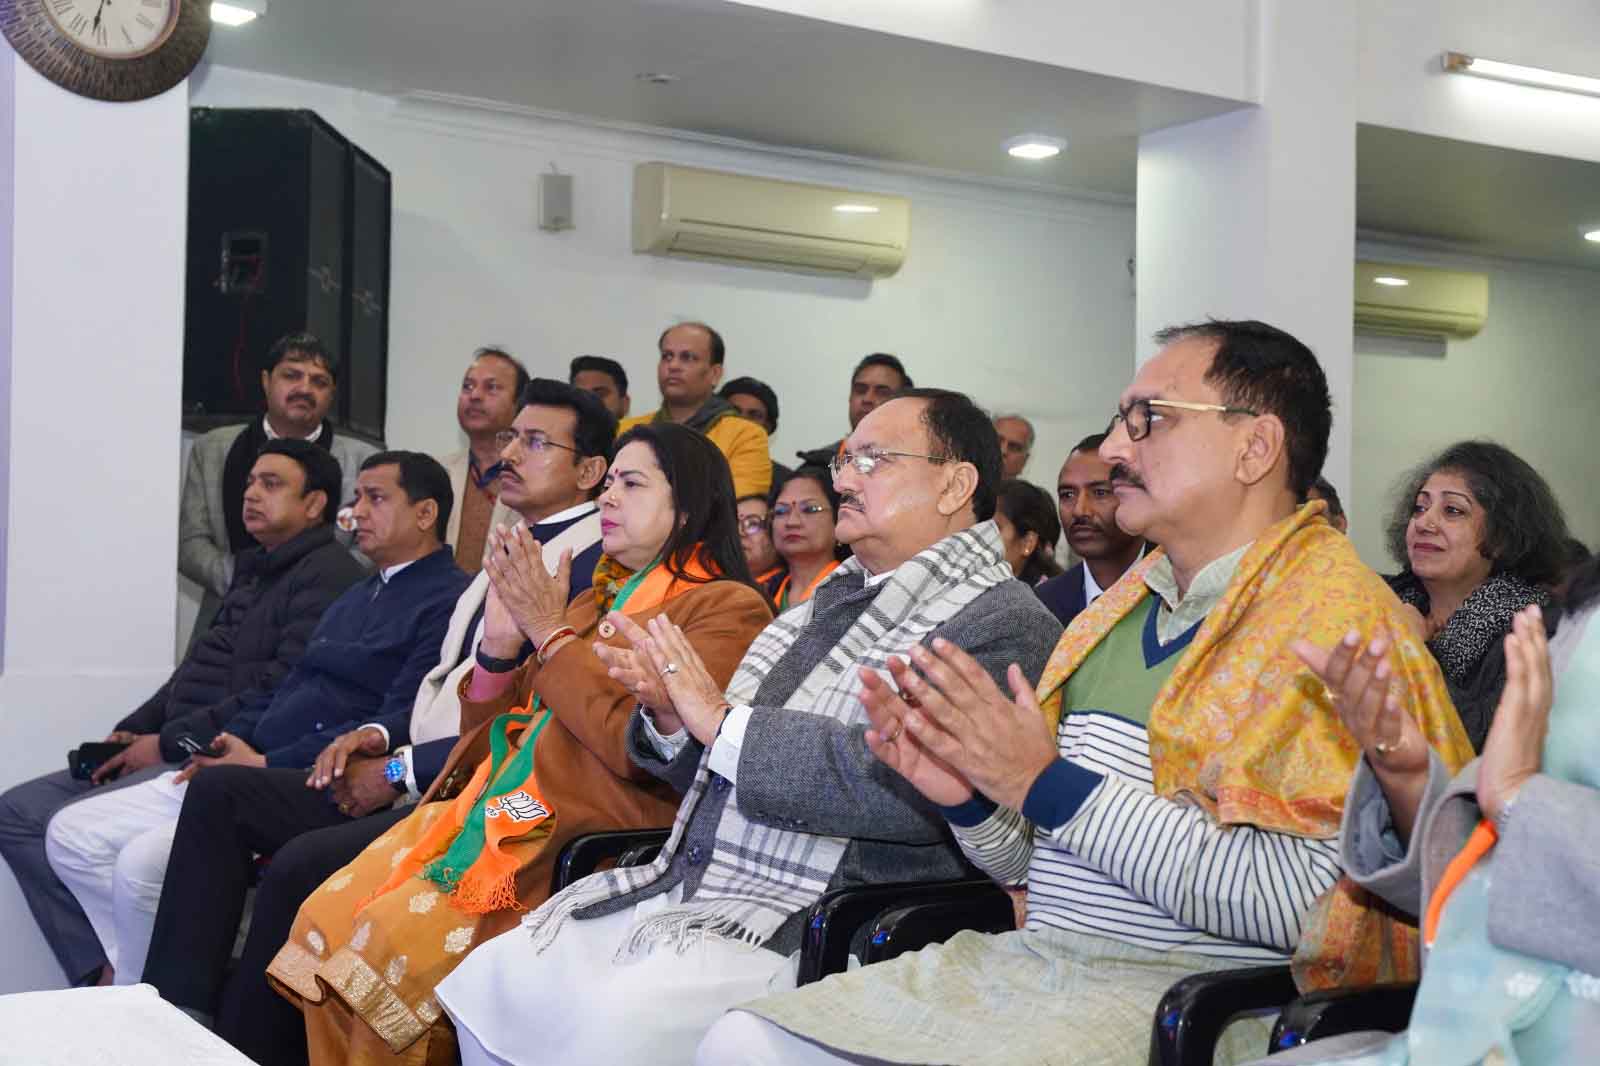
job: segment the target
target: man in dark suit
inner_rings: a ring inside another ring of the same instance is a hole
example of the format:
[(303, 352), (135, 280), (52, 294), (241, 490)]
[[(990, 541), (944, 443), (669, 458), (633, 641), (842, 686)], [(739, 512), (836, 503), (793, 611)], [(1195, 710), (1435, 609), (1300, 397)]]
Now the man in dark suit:
[(1105, 436), (1102, 432), (1085, 438), (1070, 451), (1058, 476), (1058, 508), (1068, 543), (1081, 560), (1061, 575), (1035, 587), (1037, 595), (1065, 626), (1141, 557), (1145, 546), (1142, 538), (1123, 531), (1116, 523), (1117, 499), (1112, 490), (1112, 466), (1097, 455)]

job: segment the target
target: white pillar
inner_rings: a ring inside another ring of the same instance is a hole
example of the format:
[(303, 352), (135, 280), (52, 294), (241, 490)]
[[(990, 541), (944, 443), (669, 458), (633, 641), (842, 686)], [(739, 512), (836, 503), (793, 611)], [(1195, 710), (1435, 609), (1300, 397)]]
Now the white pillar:
[[(187, 191), (188, 84), (149, 101), (116, 105), (75, 96), (40, 77), (0, 42), (0, 486), (5, 489), (0, 580), (0, 788), (64, 766), (67, 748), (102, 736), (169, 674), (172, 663)], [(0, 864), (0, 924), (8, 947), (0, 956), (0, 993), (62, 983), (62, 976), (38, 935), (7, 868)]]
[(1304, 3), (1299, 0), (1262, 0), (1257, 31), (1261, 106), (1145, 135), (1140, 141), (1138, 166), (1136, 351), (1139, 361), (1154, 353), (1150, 335), (1163, 326), (1213, 317), (1260, 319), (1293, 333), (1316, 352), (1328, 377), (1334, 405), (1333, 437), (1325, 473), (1341, 490), (1349, 490), (1353, 383), (1353, 289), (1358, 16), (1357, 5)]

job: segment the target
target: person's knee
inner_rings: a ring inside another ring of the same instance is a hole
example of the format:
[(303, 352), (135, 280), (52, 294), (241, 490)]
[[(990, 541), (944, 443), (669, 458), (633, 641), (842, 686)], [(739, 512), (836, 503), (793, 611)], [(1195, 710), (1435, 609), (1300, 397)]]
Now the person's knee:
[(0, 845), (9, 842), (42, 837), (50, 816), (61, 806), (62, 800), (57, 798), (58, 791), (45, 776), (16, 785), (0, 794)]
[(95, 864), (90, 852), (89, 842), (71, 806), (54, 813), (45, 827), (44, 839), (46, 856), (51, 867), (59, 872), (63, 870), (74, 871), (85, 869)]
[(119, 851), (115, 860), (114, 883), (118, 898), (136, 898), (154, 903), (159, 897), (171, 848), (172, 835), (169, 827), (141, 833)]
[(782, 1061), (773, 1049), (770, 1023), (747, 1011), (733, 1010), (722, 1015), (710, 1028), (700, 1042), (695, 1051), (694, 1066), (774, 1066)]

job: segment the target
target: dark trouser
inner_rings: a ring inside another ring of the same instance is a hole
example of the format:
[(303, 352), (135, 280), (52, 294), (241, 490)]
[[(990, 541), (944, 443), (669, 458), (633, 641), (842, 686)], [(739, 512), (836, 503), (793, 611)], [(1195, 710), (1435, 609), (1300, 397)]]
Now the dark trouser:
[(48, 864), (45, 848), (45, 831), (51, 818), (62, 808), (89, 795), (97, 795), (151, 779), (173, 768), (161, 763), (97, 787), (62, 770), (19, 784), (0, 795), (0, 852), (12, 870), (35, 919), (69, 982), (76, 984), (97, 975), (106, 955), (80, 905)]
[[(260, 1063), (305, 1062), (304, 1026), (298, 1011), (269, 989), (264, 970), (287, 937), (300, 904), (330, 875), (354, 859), (362, 850), (412, 809), (388, 810), (354, 821), (338, 813), (328, 793), (305, 787), (306, 771), (214, 766), (192, 779), (178, 822), (144, 977), (172, 1003), (216, 1016), (218, 1033)], [(222, 987), (254, 865), (255, 852), (273, 856), (258, 887), (247, 941), (239, 968), (224, 992)]]

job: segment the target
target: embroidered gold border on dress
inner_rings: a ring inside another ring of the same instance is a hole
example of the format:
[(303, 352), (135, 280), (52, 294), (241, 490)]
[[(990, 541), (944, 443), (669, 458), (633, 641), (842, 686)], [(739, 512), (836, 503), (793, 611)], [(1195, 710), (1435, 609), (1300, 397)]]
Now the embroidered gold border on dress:
[(429, 1028), (362, 957), (347, 948), (341, 948), (319, 967), (317, 977), (346, 1001), (354, 1012), (398, 1055), (424, 1034)]

